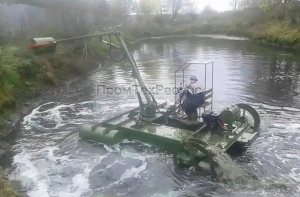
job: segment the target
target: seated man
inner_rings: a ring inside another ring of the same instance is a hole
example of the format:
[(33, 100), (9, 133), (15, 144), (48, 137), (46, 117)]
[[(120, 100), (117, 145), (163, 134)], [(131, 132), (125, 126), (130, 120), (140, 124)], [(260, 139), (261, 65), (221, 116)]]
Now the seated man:
[(183, 97), (183, 101), (181, 105), (182, 108), (185, 112), (189, 120), (197, 120), (198, 114), (197, 110), (200, 106), (204, 104), (205, 100), (205, 95), (200, 85), (196, 76), (191, 76), (190, 79), (190, 84), (186, 85), (187, 86), (183, 88), (183, 91), (181, 95)]

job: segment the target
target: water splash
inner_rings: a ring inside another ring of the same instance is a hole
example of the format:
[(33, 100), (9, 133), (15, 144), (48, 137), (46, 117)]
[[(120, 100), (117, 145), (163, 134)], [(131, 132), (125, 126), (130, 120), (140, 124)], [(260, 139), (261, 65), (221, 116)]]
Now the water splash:
[[(215, 146), (210, 146), (206, 147), (206, 149), (210, 154), (212, 156), (211, 158), (213, 162), (213, 164), (215, 168), (214, 170), (219, 181), (228, 182), (239, 183), (245, 184), (249, 182), (249, 178), (250, 174), (235, 163), (228, 154), (227, 154), (221, 149)], [(256, 177), (251, 177), (252, 179), (256, 179)]]
[(238, 187), (238, 189), (245, 188), (252, 188), (253, 190), (264, 189), (264, 191), (277, 189), (289, 191), (296, 191), (299, 189), (297, 184), (289, 184), (283, 181), (280, 181), (280, 176), (277, 176), (277, 179), (270, 179), (266, 177), (262, 177), (258, 178), (256, 174), (251, 173), (234, 162), (228, 154), (227, 154), (221, 149), (215, 146), (209, 146), (205, 148), (211, 155), (212, 160), (215, 168), (215, 174), (218, 181), (225, 183), (233, 184), (233, 187)]

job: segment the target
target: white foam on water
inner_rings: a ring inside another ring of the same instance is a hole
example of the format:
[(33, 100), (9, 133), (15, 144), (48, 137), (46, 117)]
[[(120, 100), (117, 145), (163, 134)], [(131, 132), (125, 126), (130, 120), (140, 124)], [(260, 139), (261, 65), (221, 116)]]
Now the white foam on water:
[(77, 113), (75, 114), (79, 116), (82, 115), (93, 115), (93, 114), (92, 110), (84, 110), (86, 111), (81, 111)]
[(300, 112), (300, 109), (296, 108), (287, 107), (283, 107), (284, 110), (296, 112)]
[[(60, 174), (62, 169), (70, 164), (73, 165), (74, 161), (70, 160), (68, 156), (55, 156), (55, 151), (59, 150), (59, 147), (55, 146), (48, 146), (34, 151), (30, 149), (30, 147), (28, 143), (16, 146), (17, 150), (22, 150), (21, 152), (14, 156), (14, 161), (13, 163), (16, 167), (15, 174), (11, 175), (12, 179), (16, 179), (22, 181), (24, 185), (28, 192), (27, 194), (31, 197), (41, 197), (39, 196), (47, 197), (51, 196), (66, 197), (80, 197), (84, 192), (88, 191), (89, 187), (89, 183), (88, 178), (91, 168), (89, 168), (93, 162), (86, 164), (84, 163), (81, 165), (86, 166), (83, 170), (78, 170), (83, 172), (76, 175), (70, 180), (67, 180), (70, 178), (63, 178)], [(67, 181), (64, 191), (53, 194), (48, 193), (53, 189), (49, 187), (53, 184), (53, 178), (56, 179), (57, 175), (59, 179), (62, 178), (62, 181)], [(94, 158), (96, 162), (101, 160), (108, 155), (98, 156)], [(53, 172), (55, 177), (52, 176)]]
[(131, 168), (133, 169), (127, 170), (125, 171), (120, 178), (120, 179), (112, 183), (107, 186), (100, 188), (103, 189), (107, 189), (119, 184), (123, 181), (130, 178), (140, 178), (139, 174), (146, 169), (147, 163), (143, 163), (140, 167), (136, 168)]
[(60, 191), (59, 193), (55, 194), (54, 195), (54, 196), (63, 197), (81, 197), (83, 193), (89, 191), (89, 186), (90, 186), (88, 178), (92, 168), (86, 167), (83, 172), (82, 174), (76, 174), (72, 179), (72, 185), (64, 189), (64, 191)]
[(136, 178), (140, 178), (139, 174), (146, 169), (147, 165), (147, 161), (146, 163), (145, 158), (140, 159), (143, 161), (143, 164), (140, 166), (136, 168), (134, 167), (130, 169), (127, 169), (121, 177), (119, 181), (123, 181), (125, 179), (132, 178), (132, 177)]
[[(126, 103), (121, 103), (123, 104), (118, 105), (117, 111), (119, 111), (121, 109), (133, 109), (137, 107), (139, 107), (139, 102), (138, 104), (137, 100), (133, 100), (130, 102), (126, 101)], [(157, 103), (160, 104), (166, 102), (170, 105), (170, 104), (174, 104), (174, 101), (169, 99), (156, 99)], [(108, 108), (111, 109), (111, 107)]]
[[(106, 186), (99, 188), (99, 190), (103, 190), (108, 189), (123, 182), (124, 180), (132, 178), (141, 178), (140, 175), (142, 172), (146, 170), (147, 166), (146, 158), (151, 156), (143, 157), (136, 153), (126, 152), (124, 155), (122, 151), (122, 155), (124, 159), (125, 158), (128, 157), (133, 159), (137, 159), (141, 160), (142, 164), (141, 165), (137, 167), (133, 167), (129, 169), (125, 170), (125, 171), (118, 180), (113, 182)], [(106, 166), (105, 168), (98, 171), (99, 172), (103, 171), (109, 168), (110, 168), (117, 163), (125, 163), (116, 160), (111, 164)]]
[(135, 108), (139, 106), (140, 105), (136, 102), (128, 103), (129, 102), (125, 103), (124, 103), (118, 106), (118, 108), (123, 108), (121, 109), (130, 108)]
[[(55, 108), (51, 111), (48, 110), (41, 112), (39, 110), (43, 105), (33, 110), (30, 114), (25, 117), (24, 116), (23, 124), (25, 128), (25, 129), (29, 130), (32, 129), (32, 125), (33, 126), (40, 129), (44, 129), (44, 127), (39, 124), (35, 121), (32, 121), (33, 119), (40, 118), (42, 117), (43, 119), (54, 120), (56, 123), (57, 124), (62, 121), (62, 118), (60, 116), (60, 111), (59, 113), (57, 106), (55, 110)], [(47, 115), (44, 115), (44, 113), (47, 113)], [(59, 125), (55, 126), (58, 127)]]
[[(297, 165), (300, 158), (299, 145), (297, 141), (300, 135), (300, 127), (299, 120), (296, 118), (293, 119), (289, 120), (284, 119), (279, 122), (283, 123), (271, 123), (268, 129), (269, 131), (263, 133), (268, 133), (267, 138), (269, 139), (261, 139), (265, 145), (267, 149), (263, 149), (264, 145), (260, 144), (258, 151), (259, 158), (264, 164), (259, 161), (261, 165), (265, 167), (269, 165), (272, 167), (269, 169), (277, 169), (274, 171), (270, 170), (270, 176), (274, 176), (273, 179), (276, 180), (282, 180), (289, 186), (296, 185), (291, 192), (295, 192), (300, 190), (299, 184), (300, 182), (300, 175), (299, 177), (300, 170)], [(267, 167), (265, 171), (269, 171)], [(283, 178), (279, 178), (280, 175)]]
[[(58, 105), (53, 108), (48, 109), (43, 111), (40, 111), (41, 108), (46, 105), (52, 104), (54, 102), (49, 102), (51, 103), (46, 103), (36, 108), (28, 115), (24, 117), (23, 124), (26, 130), (29, 130), (33, 128), (31, 127), (35, 127), (40, 129), (44, 129), (46, 128), (41, 125), (37, 123), (39, 122), (33, 121), (36, 119), (41, 118), (45, 120), (50, 120), (55, 121), (56, 126), (53, 128), (50, 129), (54, 129), (58, 128), (64, 125), (61, 125), (62, 119), (60, 109), (63, 109), (68, 107), (72, 107), (74, 105), (66, 105), (62, 104)], [(58, 104), (60, 103), (55, 103)]]
[(265, 109), (276, 110), (282, 110), (282, 107), (275, 106), (264, 104), (256, 104), (259, 105), (263, 108)]
[(282, 123), (274, 123), (270, 125), (273, 128), (283, 129), (280, 131), (285, 132), (296, 132), (294, 131), (299, 132), (300, 130), (300, 124), (298, 123), (280, 124)]
[(50, 197), (48, 193), (49, 192), (46, 192), (48, 188), (45, 183), (39, 182), (38, 181), (38, 186), (36, 187), (40, 188), (36, 191), (32, 191), (28, 193), (29, 196), (34, 197), (42, 197), (40, 196), (46, 197)]
[[(281, 119), (281, 123), (283, 121), (295, 120), (298, 121), (300, 118), (300, 113), (298, 113), (296, 112), (300, 112), (300, 110), (299, 108), (291, 107), (281, 107), (264, 104), (259, 104), (250, 104), (253, 106), (257, 106), (259, 107), (258, 111), (261, 116), (264, 115), (268, 115), (273, 121), (274, 117), (276, 119)], [(289, 121), (288, 123), (290, 123)]]
[(300, 168), (292, 168), (290, 173), (289, 174), (289, 175), (295, 182), (300, 183)]
[(48, 151), (47, 159), (53, 162), (61, 161), (59, 162), (65, 161), (65, 162), (69, 161), (69, 157), (67, 156), (54, 156), (54, 151), (57, 150), (57, 151), (61, 149), (58, 147), (48, 147), (43, 150), (46, 150)]
[(245, 40), (249, 40), (248, 38), (242, 37), (231, 36), (223, 35), (216, 35), (206, 34), (202, 34), (200, 35), (195, 35), (198, 37), (208, 37), (214, 39), (222, 39), (231, 40), (235, 40), (239, 41), (240, 39), (240, 41)]
[[(173, 191), (175, 190), (168, 191), (164, 193), (156, 193), (151, 195), (150, 197), (172, 197), (189, 196), (195, 196), (195, 194), (193, 195), (189, 195), (190, 190), (191, 191), (193, 191), (194, 188), (198, 188), (199, 186), (199, 184), (194, 182), (195, 183), (191, 183), (184, 185), (182, 185), (182, 189), (181, 189), (177, 191)], [(208, 179), (207, 182), (211, 183)]]
[(32, 186), (34, 186), (28, 194), (31, 197), (41, 197), (39, 196), (47, 197), (49, 196), (47, 190), (48, 192), (48, 186), (46, 181), (41, 178), (44, 174), (42, 170), (35, 167), (31, 161), (31, 156), (27, 153), (24, 150), (22, 153), (15, 156), (14, 159), (14, 164), (18, 164), (17, 170), (21, 172), (20, 175), (19, 180), (23, 180), (24, 178), (27, 182), (27, 180), (33, 183), (28, 183)]
[(154, 194), (149, 197), (175, 197), (180, 196), (181, 192), (171, 191), (170, 192), (163, 194)]
[[(53, 179), (46, 170), (60, 170), (61, 167), (67, 164), (70, 160), (68, 156), (55, 157), (54, 152), (60, 148), (54, 146), (44, 148), (36, 152), (32, 153), (24, 151), (15, 156), (15, 164), (17, 164), (17, 170), (21, 171), (21, 180), (32, 182), (33, 188), (30, 188), (28, 194), (31, 197), (43, 196), (47, 197), (51, 195), (59, 197), (79, 197), (84, 193), (89, 191), (89, 182), (88, 178), (92, 168), (91, 163), (87, 164), (84, 164), (84, 170), (78, 169), (81, 172), (70, 178), (70, 182), (64, 185), (64, 191), (56, 191), (49, 194), (49, 190), (52, 190), (51, 185)], [(81, 107), (81, 105), (93, 103), (107, 104), (107, 102), (97, 102), (89, 101), (76, 104), (47, 103), (33, 110), (32, 113), (24, 118), (24, 125), (28, 126), (27, 129), (34, 127), (34, 124), (38, 124), (35, 119), (38, 118), (55, 120), (56, 125), (55, 128), (63, 126), (61, 112), (67, 108), (75, 108), (77, 104)], [(128, 157), (141, 160), (141, 164), (137, 167), (131, 167), (124, 172), (117, 181), (116, 181), (101, 189), (109, 188), (119, 184), (127, 179), (134, 178), (141, 178), (141, 173), (147, 169), (147, 164), (146, 159), (148, 156), (144, 157), (137, 153), (127, 152), (121, 151), (119, 146), (112, 147), (104, 146), (108, 152), (121, 152), (123, 158)], [(121, 109), (134, 108), (139, 105), (136, 101), (128, 101), (117, 106), (100, 106), (98, 111), (106, 113), (117, 112)], [(273, 123), (271, 127), (280, 129), (283, 132), (299, 132), (300, 128), (300, 124), (288, 122), (290, 123), (288, 125), (284, 124)], [(94, 115), (93, 111), (87, 107), (82, 108), (74, 115)], [(289, 161), (283, 160), (284, 156), (275, 152), (273, 147), (266, 152), (274, 152), (273, 156), (280, 160), (286, 165)], [(300, 178), (296, 171), (291, 171), (290, 174), (294, 181), (299, 182)], [(166, 194), (157, 194), (152, 196), (175, 196), (180, 192), (173, 192), (173, 191)], [(276, 135), (276, 133), (272, 135), (273, 141), (282, 141), (282, 137)], [(51, 104), (58, 104), (52, 108), (40, 111), (42, 107)], [(273, 110), (282, 110), (282, 107), (264, 106), (266, 108)], [(297, 157), (295, 154), (291, 153), (285, 157), (289, 159)], [(166, 101), (166, 99), (157, 99), (159, 104)], [(106, 167), (104, 170), (111, 167), (119, 161), (115, 161), (114, 163)], [(42, 158), (37, 159), (35, 154), (41, 154)], [(168, 104), (173, 104), (173, 101), (168, 100)], [(272, 166), (277, 165), (271, 162), (269, 162)], [(41, 168), (40, 167), (43, 163), (47, 164)], [(92, 162), (98, 162), (97, 158)], [(288, 108), (287, 110), (294, 111)], [(46, 113), (48, 115), (41, 115)], [(122, 100), (117, 103), (123, 102)], [(29, 144), (23, 144), (27, 146)], [(70, 166), (73, 165), (71, 162)]]
[[(103, 158), (107, 157), (107, 155), (97, 156), (93, 156), (90, 162), (86, 163), (86, 161), (74, 160), (73, 161), (68, 158), (68, 156), (55, 156), (54, 151), (60, 149), (57, 147), (47, 147), (45, 148), (33, 153), (29, 153), (24, 150), (24, 151), (18, 154), (14, 158), (14, 163), (17, 167), (16, 171), (18, 176), (16, 176), (17, 179), (23, 181), (25, 187), (30, 186), (27, 189), (29, 197), (41, 197), (39, 196), (48, 197), (52, 196), (63, 197), (80, 197), (84, 193), (89, 191), (90, 184), (89, 183), (89, 176), (91, 171), (94, 166), (101, 162)], [(63, 173), (62, 169), (68, 166), (75, 166), (80, 163), (78, 171), (81, 173), (76, 174), (72, 177), (66, 178), (61, 177), (60, 173)], [(58, 179), (64, 183), (63, 190), (61, 191), (54, 190), (50, 187)]]
[[(50, 102), (43, 104), (32, 110), (30, 114), (24, 117), (22, 124), (26, 130), (30, 130), (34, 128), (41, 130), (48, 130), (57, 129), (65, 125), (71, 121), (72, 124), (79, 124), (76, 118), (70, 119), (66, 117), (65, 113), (72, 113), (75, 111), (74, 115), (79, 116), (86, 116), (98, 114), (97, 112), (110, 111), (113, 107), (105, 106), (106, 102), (94, 101), (88, 101), (84, 102), (71, 104), (63, 104), (56, 102)], [(39, 120), (43, 120), (47, 122), (51, 121), (51, 125), (55, 125), (50, 128), (45, 127)], [(47, 105), (57, 105), (48, 109), (40, 110)], [(83, 106), (87, 104), (97, 104), (97, 106)], [(90, 109), (89, 107), (94, 107)], [(68, 120), (64, 120), (64, 118), (67, 119)]]

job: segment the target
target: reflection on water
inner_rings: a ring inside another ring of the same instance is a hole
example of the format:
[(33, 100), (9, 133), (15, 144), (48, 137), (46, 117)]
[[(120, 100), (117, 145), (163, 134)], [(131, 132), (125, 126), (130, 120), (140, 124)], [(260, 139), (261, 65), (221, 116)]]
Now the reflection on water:
[[(129, 142), (125, 142), (113, 147), (109, 147), (80, 140), (77, 134), (72, 135), (81, 123), (96, 122), (112, 117), (126, 110), (139, 106), (134, 90), (130, 66), (124, 62), (118, 63), (108, 62), (100, 66), (100, 71), (55, 92), (50, 92), (45, 105), (41, 106), (24, 118), (22, 131), (15, 147), (16, 155), (14, 159), (15, 168), (11, 177), (21, 180), (28, 189), (30, 196), (60, 196), (96, 196), (96, 194), (108, 194), (124, 196), (265, 196), (297, 196), (299, 192), (300, 152), (300, 132), (299, 58), (291, 52), (267, 46), (259, 45), (243, 39), (223, 39), (219, 37), (209, 38), (200, 37), (196, 38), (172, 39), (157, 39), (143, 42), (132, 49), (132, 53), (139, 67), (141, 74), (147, 85), (153, 89), (155, 96), (159, 102), (167, 101), (172, 104), (175, 95), (164, 92), (164, 88), (171, 88), (175, 86), (175, 70), (188, 60), (195, 59), (206, 61), (214, 61), (214, 109), (218, 109), (231, 104), (239, 102), (249, 103), (257, 109), (262, 118), (261, 135), (245, 154), (233, 159), (244, 168), (258, 176), (261, 181), (277, 180), (292, 188), (286, 189), (277, 186), (267, 187), (263, 184), (259, 186), (221, 184), (216, 182), (206, 175), (193, 174), (174, 168), (171, 156), (144, 144)], [(184, 74), (196, 74), (202, 81), (204, 74), (204, 67), (194, 67)], [(132, 88), (131, 91), (121, 92), (115, 90), (122, 90)], [(105, 91), (99, 91), (99, 87), (103, 87)]]
[(295, 59), (289, 55), (285, 56), (278, 56), (276, 59), (270, 59), (264, 67), (266, 69), (258, 69), (256, 78), (252, 82), (255, 89), (265, 96), (277, 101), (277, 102), (281, 101), (284, 106), (290, 106), (294, 104), (298, 105), (295, 99), (299, 94), (299, 72), (300, 70), (299, 63), (295, 62)]

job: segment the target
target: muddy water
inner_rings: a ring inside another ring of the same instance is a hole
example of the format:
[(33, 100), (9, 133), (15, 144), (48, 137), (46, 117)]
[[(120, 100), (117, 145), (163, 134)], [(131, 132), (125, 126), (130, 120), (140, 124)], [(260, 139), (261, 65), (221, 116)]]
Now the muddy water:
[[(80, 140), (75, 132), (81, 124), (105, 120), (138, 105), (131, 76), (130, 67), (124, 63), (105, 64), (100, 67), (100, 71), (78, 81), (73, 82), (59, 91), (51, 92), (40, 105), (24, 118), (21, 131), (14, 149), (13, 168), (11, 178), (21, 180), (31, 197), (93, 197), (103, 193), (118, 196), (173, 196), (298, 196), (300, 179), (300, 94), (299, 81), (300, 61), (293, 52), (256, 44), (243, 39), (213, 36), (209, 38), (205, 37), (177, 39), (160, 39), (142, 42), (131, 50), (146, 84), (152, 88), (158, 101), (174, 102), (174, 95), (170, 94), (169, 89), (174, 87), (174, 70), (190, 59), (199, 59), (203, 61), (214, 61), (214, 110), (238, 102), (249, 103), (257, 109), (262, 118), (261, 135), (253, 145), (241, 156), (233, 159), (239, 166), (252, 173), (264, 184), (250, 184), (243, 185), (217, 182), (208, 175), (192, 174), (183, 170), (173, 169), (172, 156), (148, 145), (126, 141), (113, 147), (104, 146), (100, 144)], [(185, 74), (195, 74), (203, 81), (203, 67), (196, 67)], [(283, 183), (284, 187), (267, 184), (273, 181)]]

